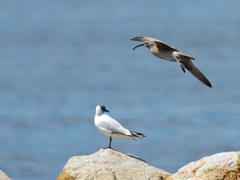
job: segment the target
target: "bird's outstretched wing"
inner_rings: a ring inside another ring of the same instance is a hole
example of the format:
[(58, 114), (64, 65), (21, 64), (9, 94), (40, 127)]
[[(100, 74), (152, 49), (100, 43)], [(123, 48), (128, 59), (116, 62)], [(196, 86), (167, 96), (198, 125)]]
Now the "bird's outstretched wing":
[(178, 49), (168, 45), (165, 43), (159, 40), (153, 38), (142, 36), (138, 36), (140, 37), (135, 37), (129, 40), (137, 41), (148, 42), (154, 42), (158, 47), (159, 48), (163, 50), (165, 49), (169, 50), (171, 49), (175, 51), (179, 51), (180, 52), (180, 50), (178, 50)]
[(189, 72), (193, 75), (199, 80), (206, 85), (210, 87), (212, 87), (211, 83), (209, 81), (201, 71), (194, 65), (190, 59), (182, 61), (179, 61), (184, 64), (185, 68), (188, 69)]

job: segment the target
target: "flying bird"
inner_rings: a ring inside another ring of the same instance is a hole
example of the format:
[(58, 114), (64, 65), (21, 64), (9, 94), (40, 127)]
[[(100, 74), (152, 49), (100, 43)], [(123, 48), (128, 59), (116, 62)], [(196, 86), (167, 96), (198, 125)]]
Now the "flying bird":
[(210, 87), (212, 87), (211, 83), (209, 81), (205, 76), (192, 62), (192, 60), (196, 60), (192, 57), (173, 47), (168, 45), (161, 41), (153, 38), (142, 36), (138, 37), (135, 37), (129, 40), (137, 41), (141, 41), (145, 43), (143, 44), (141, 44), (134, 47), (133, 50), (137, 48), (138, 47), (143, 46), (148, 47), (152, 54), (161, 59), (162, 59), (174, 62), (178, 62), (180, 66), (184, 73), (185, 73), (185, 68), (193, 75), (199, 80), (206, 85)]
[(130, 131), (129, 130), (124, 128), (119, 122), (109, 116), (106, 112), (109, 112), (104, 105), (97, 105), (96, 108), (96, 112), (94, 120), (95, 126), (104, 134), (110, 137), (109, 147), (107, 148), (111, 148), (112, 137), (113, 138), (127, 138), (135, 140), (134, 137), (142, 138), (147, 136), (144, 135), (144, 134), (136, 132)]

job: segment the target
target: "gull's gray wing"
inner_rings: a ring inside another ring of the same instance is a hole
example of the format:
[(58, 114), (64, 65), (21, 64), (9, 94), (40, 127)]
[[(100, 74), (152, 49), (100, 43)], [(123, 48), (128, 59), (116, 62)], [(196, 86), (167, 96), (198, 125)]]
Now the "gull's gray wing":
[(131, 135), (130, 131), (126, 129), (117, 121), (109, 116), (104, 114), (104, 115), (101, 116), (101, 120), (98, 121), (98, 127), (113, 134), (114, 134)]

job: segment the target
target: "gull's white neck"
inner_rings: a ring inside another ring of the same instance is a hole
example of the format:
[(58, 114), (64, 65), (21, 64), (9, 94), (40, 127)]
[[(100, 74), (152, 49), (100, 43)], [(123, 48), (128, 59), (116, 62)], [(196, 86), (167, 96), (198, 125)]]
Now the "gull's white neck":
[(96, 116), (101, 116), (103, 113), (104, 115), (104, 113), (99, 105), (96, 107)]

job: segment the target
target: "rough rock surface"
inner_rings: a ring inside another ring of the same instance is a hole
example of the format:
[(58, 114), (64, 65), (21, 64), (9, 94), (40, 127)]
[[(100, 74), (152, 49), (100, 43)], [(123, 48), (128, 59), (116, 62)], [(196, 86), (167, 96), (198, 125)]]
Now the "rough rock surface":
[(70, 158), (64, 168), (62, 172), (56, 180), (117, 180), (115, 179), (124, 180), (167, 180), (171, 175), (165, 171), (148, 165), (145, 161), (139, 158), (132, 155), (122, 153), (112, 149), (106, 149), (104, 150), (102, 149), (97, 152), (91, 155), (87, 156), (78, 156)]
[(195, 162), (190, 163), (180, 169), (179, 169), (177, 173), (171, 176), (171, 180), (240, 180), (240, 152), (228, 152), (224, 153), (221, 153), (217, 154), (207, 157), (201, 159)]
[(91, 155), (87, 156), (81, 156), (71, 158), (65, 166), (62, 172), (56, 180), (240, 180), (240, 152), (230, 152), (220, 153), (207, 157), (205, 157), (195, 162), (192, 162), (178, 170), (178, 172), (172, 175), (163, 170), (159, 169), (153, 167), (148, 165), (145, 161), (139, 158), (132, 155), (124, 154), (115, 150), (109, 149), (104, 150), (103, 149)]
[(11, 180), (5, 173), (0, 170), (0, 180)]

